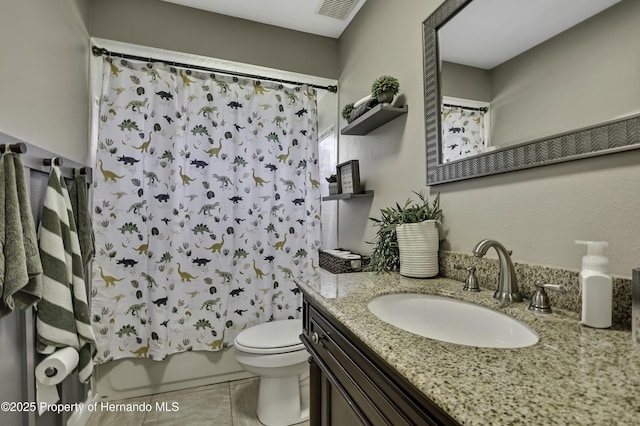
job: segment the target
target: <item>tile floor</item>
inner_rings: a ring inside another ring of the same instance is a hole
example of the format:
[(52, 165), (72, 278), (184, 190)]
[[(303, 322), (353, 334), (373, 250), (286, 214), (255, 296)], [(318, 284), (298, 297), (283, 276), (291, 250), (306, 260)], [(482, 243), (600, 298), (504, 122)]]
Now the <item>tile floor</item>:
[[(121, 426), (141, 426), (145, 425), (180, 426), (257, 426), (261, 425), (255, 414), (259, 382), (257, 378), (241, 380), (172, 392), (111, 402), (115, 404), (138, 404), (147, 403), (150, 408), (144, 411), (117, 412), (105, 410), (99, 410), (92, 414), (86, 426), (103, 426), (107, 424)], [(162, 407), (163, 401), (168, 410), (156, 410), (156, 407)], [(303, 426), (308, 426), (310, 422), (299, 423)], [(170, 411), (172, 407), (178, 407), (177, 411)]]

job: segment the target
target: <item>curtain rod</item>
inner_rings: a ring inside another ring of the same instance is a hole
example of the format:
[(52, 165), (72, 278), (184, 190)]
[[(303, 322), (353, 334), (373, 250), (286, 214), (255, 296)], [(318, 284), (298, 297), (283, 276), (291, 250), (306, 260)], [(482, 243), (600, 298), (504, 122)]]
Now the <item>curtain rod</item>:
[(449, 104), (443, 104), (443, 107), (458, 108), (464, 109), (472, 111), (480, 111), (485, 113), (489, 110), (488, 109), (487, 107), (471, 107), (459, 105)]
[(103, 48), (98, 47), (94, 45), (92, 48), (93, 56), (100, 56), (104, 55), (118, 57), (135, 60), (153, 62), (159, 62), (178, 67), (217, 73), (228, 75), (282, 83), (298, 85), (305, 84), (314, 88), (326, 90), (332, 93), (337, 93), (337, 86), (332, 85), (326, 86), (287, 80), (279, 79), (257, 75), (199, 66), (172, 61), (157, 59), (150, 57), (145, 57), (117, 52), (113, 52)]

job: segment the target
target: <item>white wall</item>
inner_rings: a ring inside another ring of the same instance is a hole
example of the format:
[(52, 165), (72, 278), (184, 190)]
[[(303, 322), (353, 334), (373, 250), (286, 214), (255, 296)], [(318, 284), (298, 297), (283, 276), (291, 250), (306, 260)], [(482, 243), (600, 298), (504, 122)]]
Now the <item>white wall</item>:
[[(640, 150), (431, 187), (431, 194), (440, 192), (448, 235), (443, 248), (470, 253), (474, 245), (483, 238), (495, 238), (514, 251), (514, 261), (578, 270), (584, 249), (572, 243), (577, 239), (608, 240), (612, 273), (630, 278), (632, 268), (640, 264)], [(340, 201), (340, 245), (350, 249), (370, 251), (371, 247), (364, 242), (373, 238), (376, 233), (367, 217), (379, 215), (379, 209), (411, 196), (411, 191), (425, 189), (425, 151), (422, 67), (422, 22), (442, 2), (435, 0), (406, 0), (399, 2), (368, 0), (339, 42), (341, 77), (340, 107), (367, 94), (374, 79), (383, 73), (397, 76), (406, 95), (409, 113), (366, 136), (342, 136), (340, 140), (339, 161), (359, 159), (361, 174), (367, 188), (376, 191), (373, 200)], [(627, 40), (620, 40), (619, 47), (637, 55)]]
[(88, 29), (88, 0), (5, 0), (0, 3), (0, 91), (0, 131), (19, 139), (83, 164), (87, 164), (89, 105), (88, 82), (89, 34)]

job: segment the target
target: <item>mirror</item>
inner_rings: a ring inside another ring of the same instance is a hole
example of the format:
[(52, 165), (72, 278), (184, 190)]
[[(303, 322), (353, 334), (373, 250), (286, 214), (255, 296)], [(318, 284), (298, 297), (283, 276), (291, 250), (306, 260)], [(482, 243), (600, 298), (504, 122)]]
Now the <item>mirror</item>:
[(427, 161), (427, 184), (431, 185), (622, 151), (640, 147), (640, 59), (637, 49), (624, 47), (640, 36), (640, 2), (632, 0), (603, 0), (598, 2), (543, 0), (446, 0), (423, 24)]

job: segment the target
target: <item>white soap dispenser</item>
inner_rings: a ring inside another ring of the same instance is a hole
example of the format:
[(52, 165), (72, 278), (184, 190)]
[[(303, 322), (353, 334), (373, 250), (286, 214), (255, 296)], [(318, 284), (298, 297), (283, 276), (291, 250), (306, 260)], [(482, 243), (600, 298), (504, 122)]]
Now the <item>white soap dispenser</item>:
[(583, 244), (587, 246), (587, 255), (582, 258), (582, 268), (580, 274), (580, 301), (581, 305), (580, 314), (581, 323), (588, 326), (596, 328), (607, 328), (612, 326), (612, 279), (609, 273), (609, 260), (604, 254), (604, 249), (608, 246), (608, 242), (598, 241), (574, 241), (578, 244)]

